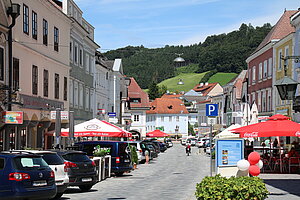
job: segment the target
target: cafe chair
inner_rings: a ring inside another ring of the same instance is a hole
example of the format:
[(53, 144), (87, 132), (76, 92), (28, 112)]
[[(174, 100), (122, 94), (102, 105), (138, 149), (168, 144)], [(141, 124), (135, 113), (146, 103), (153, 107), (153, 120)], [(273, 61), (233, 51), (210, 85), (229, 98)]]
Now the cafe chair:
[(262, 172), (266, 172), (267, 170), (272, 171), (273, 171), (272, 168), (272, 166), (270, 162), (267, 158), (265, 158), (261, 161), (263, 161), (263, 165)]
[(288, 162), (290, 163), (288, 163), (289, 167), (289, 173), (291, 173), (291, 167), (297, 167), (299, 170), (300, 166), (300, 159), (297, 157), (290, 157)]

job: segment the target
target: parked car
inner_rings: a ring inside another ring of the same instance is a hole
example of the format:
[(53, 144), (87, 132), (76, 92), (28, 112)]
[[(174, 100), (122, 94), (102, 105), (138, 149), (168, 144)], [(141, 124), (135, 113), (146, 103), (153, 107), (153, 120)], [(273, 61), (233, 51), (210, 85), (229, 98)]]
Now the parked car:
[(161, 152), (165, 152), (167, 149), (168, 148), (166, 143), (158, 141), (158, 143), (160, 146), (160, 148)]
[(172, 140), (171, 139), (167, 139), (166, 138), (165, 143), (167, 146), (169, 148), (173, 146)]
[(155, 157), (157, 157), (160, 152), (160, 148), (159, 145), (150, 140), (143, 140), (142, 142), (149, 144), (151, 146), (152, 145), (155, 150), (157, 156)]
[(111, 170), (115, 175), (120, 176), (125, 172), (130, 172), (133, 168), (131, 161), (130, 154), (130, 150), (128, 147), (128, 143), (124, 141), (86, 141), (82, 142), (79, 142), (74, 145), (78, 146), (79, 150), (86, 152), (89, 156), (93, 156), (93, 153), (96, 147), (96, 146), (100, 145), (100, 148), (102, 148), (106, 149), (108, 153), (111, 157)]
[(69, 185), (72, 186), (77, 186), (83, 191), (89, 191), (92, 187), (93, 185), (97, 183), (97, 176), (96, 167), (94, 161), (90, 160), (86, 153), (81, 151), (67, 150), (66, 151), (62, 150), (55, 150), (64, 160), (68, 174), (69, 178)]
[(189, 140), (188, 138), (186, 143), (192, 144), (191, 145), (191, 146), (195, 146), (196, 144), (197, 139), (193, 138), (189, 138)]
[(182, 138), (181, 140), (181, 144), (184, 145), (186, 145), (187, 139), (188, 138)]
[(143, 154), (143, 150), (141, 146), (141, 141), (127, 141), (129, 144), (135, 146), (136, 148), (137, 153), (138, 157), (138, 161), (141, 162), (144, 160), (145, 160), (145, 155)]
[(28, 152), (24, 152), (6, 151), (4, 152), (0, 152), (0, 199), (10, 199), (8, 200), (17, 199), (49, 199), (54, 198), (57, 192), (57, 188), (55, 182), (55, 176), (54, 172), (44, 160), (41, 156)]
[(210, 138), (201, 138), (197, 141), (196, 145), (199, 149), (200, 148), (204, 147), (205, 142), (210, 140), (208, 139)]
[(18, 150), (16, 151), (28, 152), (36, 154), (42, 156), (42, 157), (53, 171), (54, 171), (55, 177), (55, 183), (57, 187), (57, 193), (55, 197), (56, 198), (60, 198), (63, 194), (67, 188), (69, 184), (69, 179), (66, 166), (64, 163), (64, 161), (56, 152), (48, 151), (28, 150)]
[[(150, 161), (151, 160), (155, 157), (157, 157), (156, 151), (155, 150), (153, 146), (151, 145), (149, 145), (146, 143), (141, 142), (141, 147), (143, 152), (143, 156), (145, 156), (147, 150), (149, 157)], [(142, 163), (144, 163), (146, 161), (146, 157), (143, 161), (142, 159)]]

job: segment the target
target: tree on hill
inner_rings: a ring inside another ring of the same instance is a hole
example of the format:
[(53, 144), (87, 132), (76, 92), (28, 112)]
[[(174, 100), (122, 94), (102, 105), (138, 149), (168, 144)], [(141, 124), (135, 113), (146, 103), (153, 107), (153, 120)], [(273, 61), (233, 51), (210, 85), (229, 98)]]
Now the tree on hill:
[(226, 34), (208, 36), (204, 42), (202, 43), (186, 46), (173, 46), (167, 45), (163, 48), (149, 49), (142, 46), (132, 47), (134, 46), (129, 46), (115, 50), (109, 51), (103, 54), (109, 59), (122, 58), (124, 72), (127, 76), (134, 77), (142, 89), (147, 88), (152, 81), (158, 83), (164, 80), (176, 76), (176, 67), (173, 61), (178, 53), (183, 53), (182, 57), (186, 60), (186, 65), (197, 66), (194, 70), (198, 73), (200, 73), (217, 69), (218, 72), (228, 72), (238, 73), (247, 67), (245, 60), (254, 51), (271, 29), (272, 27), (268, 22), (261, 27), (254, 27), (251, 25), (242, 24), (239, 29)]

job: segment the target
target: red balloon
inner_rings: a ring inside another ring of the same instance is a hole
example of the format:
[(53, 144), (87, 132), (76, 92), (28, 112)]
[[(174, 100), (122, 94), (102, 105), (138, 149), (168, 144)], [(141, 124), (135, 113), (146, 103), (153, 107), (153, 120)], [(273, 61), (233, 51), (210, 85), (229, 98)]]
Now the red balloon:
[(255, 152), (251, 152), (248, 157), (248, 162), (249, 160), (250, 165), (254, 165), (258, 163), (260, 159), (260, 157), (259, 153)]
[(253, 176), (258, 176), (260, 174), (260, 170), (258, 166), (256, 165), (251, 165), (249, 168), (249, 173)]

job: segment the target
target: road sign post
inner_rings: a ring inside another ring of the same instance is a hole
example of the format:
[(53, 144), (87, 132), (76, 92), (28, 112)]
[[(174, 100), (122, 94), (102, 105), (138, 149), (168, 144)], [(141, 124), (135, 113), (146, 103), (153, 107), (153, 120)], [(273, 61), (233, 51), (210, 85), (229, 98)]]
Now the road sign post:
[(206, 104), (206, 115), (208, 118), (208, 122), (210, 125), (210, 132), (209, 136), (210, 146), (210, 176), (212, 176), (213, 163), (212, 156), (212, 130), (214, 122), (214, 118), (210, 118), (213, 117), (219, 116), (218, 115), (218, 104)]

